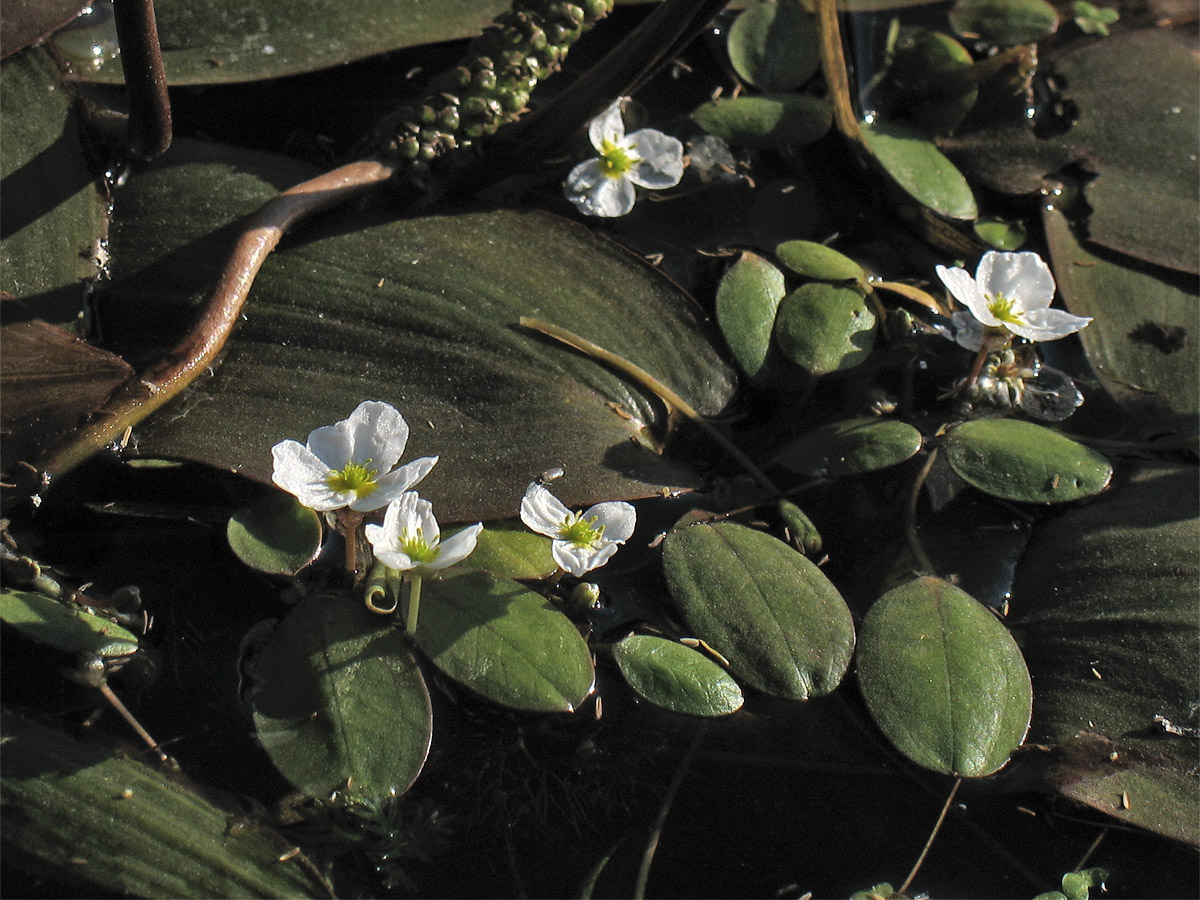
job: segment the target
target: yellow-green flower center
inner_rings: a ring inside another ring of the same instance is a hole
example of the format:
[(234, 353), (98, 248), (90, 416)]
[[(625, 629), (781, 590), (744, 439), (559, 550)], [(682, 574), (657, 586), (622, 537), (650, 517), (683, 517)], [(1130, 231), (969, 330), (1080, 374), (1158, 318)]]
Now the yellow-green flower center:
[(642, 159), (634, 151), (637, 145), (624, 146), (609, 139), (603, 139), (600, 150), (600, 161), (606, 176), (612, 178), (622, 177)]
[(427, 543), (422, 533), (422, 529), (418, 527), (413, 534), (403, 536), (399, 542), (402, 550), (413, 562), (421, 564), (433, 561), (438, 556), (438, 548)]
[(589, 520), (584, 519), (582, 513), (573, 513), (566, 520), (560, 528), (559, 539), (570, 543), (579, 548), (591, 547), (603, 537), (604, 525), (597, 525), (598, 515)]
[(1015, 301), (999, 293), (993, 297), (989, 297), (987, 307), (990, 313), (1001, 322), (1007, 324), (1022, 324), (1021, 313), (1014, 310)]
[(327, 487), (336, 492), (351, 492), (361, 499), (370, 496), (378, 487), (376, 480), (379, 470), (368, 467), (371, 460), (367, 459), (362, 463), (348, 462), (342, 470), (331, 470), (326, 479)]

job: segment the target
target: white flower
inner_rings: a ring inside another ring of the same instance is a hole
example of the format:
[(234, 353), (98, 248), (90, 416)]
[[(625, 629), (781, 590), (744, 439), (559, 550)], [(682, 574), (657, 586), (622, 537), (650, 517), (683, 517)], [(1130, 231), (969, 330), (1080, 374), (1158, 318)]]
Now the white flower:
[(406, 492), (400, 498), (389, 503), (382, 525), (369, 524), (365, 525), (365, 536), (372, 546), (375, 557), (393, 570), (404, 571), (415, 569), (441, 569), (454, 565), (468, 556), (475, 548), (478, 535), (483, 527), (481, 522), (464, 529), (440, 543), (440, 529), (432, 511), (432, 504), (414, 492)]
[(572, 513), (538, 481), (529, 485), (521, 503), (520, 516), (525, 525), (534, 531), (552, 538), (552, 556), (559, 566), (577, 577), (606, 563), (632, 534), (636, 523), (636, 513), (632, 505), (619, 501), (598, 503), (582, 513)]
[(585, 215), (616, 217), (625, 215), (632, 210), (635, 202), (635, 186), (652, 189), (671, 188), (680, 182), (683, 171), (683, 146), (679, 140), (654, 129), (644, 128), (626, 136), (621, 112), (622, 98), (618, 99), (589, 123), (589, 138), (599, 157), (575, 165), (566, 179), (566, 197)]
[(982, 346), (985, 328), (995, 332), (1009, 332), (1033, 342), (1056, 340), (1079, 331), (1093, 320), (1050, 308), (1055, 292), (1055, 282), (1049, 268), (1037, 253), (988, 251), (981, 259), (974, 279), (965, 269), (936, 266), (937, 274), (950, 292), (970, 312), (956, 312), (952, 317), (955, 341), (967, 349), (978, 350)]
[(274, 462), (273, 481), (280, 487), (296, 496), (303, 505), (318, 511), (328, 511), (346, 508), (363, 512), (382, 508), (411, 488), (427, 475), (437, 461), (437, 457), (424, 457), (394, 469), (406, 445), (409, 429), (401, 414), (389, 404), (378, 401), (363, 401), (346, 420), (310, 432), (306, 446), (294, 440), (285, 440), (272, 447)]

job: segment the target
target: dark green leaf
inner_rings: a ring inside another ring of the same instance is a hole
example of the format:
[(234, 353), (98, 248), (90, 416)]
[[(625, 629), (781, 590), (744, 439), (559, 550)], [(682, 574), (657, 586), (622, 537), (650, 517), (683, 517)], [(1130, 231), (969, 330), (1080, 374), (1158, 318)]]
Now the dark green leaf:
[(922, 446), (922, 435), (912, 426), (896, 420), (876, 418), (855, 418), (832, 423), (807, 433), (781, 450), (774, 461), (796, 473), (828, 478), (868, 472), (894, 465), (912, 457)]
[(1030, 721), (1032, 694), (1030, 676), (1017, 644), (996, 617), (963, 591), (939, 579), (924, 577), (890, 591), (874, 604), (863, 622), (857, 666), (860, 687), (873, 718), (892, 743), (909, 759), (935, 771), (967, 777), (984, 777), (1003, 767), (1025, 736)]
[(823, 543), (821, 536), (816, 526), (800, 507), (786, 500), (779, 500), (778, 507), (781, 516), (789, 532), (791, 540), (806, 556), (813, 557), (820, 553)]
[[(556, 572), (558, 567), (551, 554), (551, 539), (532, 532), (520, 521), (488, 522), (486, 528), (478, 535), (476, 547), (463, 564), (470, 567), (484, 570), (499, 578), (539, 580), (547, 578)], [(450, 528), (443, 535), (443, 541), (460, 529)]]
[[(406, 456), (440, 455), (440, 464), (421, 488), (446, 522), (511, 518), (531, 477), (555, 464), (567, 466), (561, 499), (570, 505), (653, 494), (659, 487), (697, 484), (696, 475), (654, 453), (652, 432), (666, 427), (661, 406), (605, 366), (517, 325), (523, 314), (555, 322), (634, 362), (677, 391), (703, 414), (719, 412), (731, 394), (734, 379), (709, 342), (710, 332), (693, 300), (639, 259), (581, 226), (543, 214), (500, 211), (390, 220), (381, 213), (327, 217), (268, 260), (255, 284), (241, 322), (215, 375), (140, 435), (139, 453), (195, 459), (269, 481), (272, 445), (285, 437), (303, 441), (311, 429), (343, 419), (364, 399), (389, 400), (407, 418), (412, 430)], [(271, 157), (193, 146), (134, 178), (119, 204), (126, 214), (113, 240), (114, 284), (104, 297), (106, 338), (137, 350), (171, 343), (161, 331), (190, 322), (192, 300), (203, 293), (232, 242), (230, 233), (209, 233), (269, 197), (272, 187), (251, 173), (266, 172), (274, 184), (291, 182), (297, 167)], [(226, 161), (199, 165), (180, 162), (196, 153)]]
[(323, 531), (320, 518), (316, 512), (303, 506), (290, 494), (274, 492), (242, 508), (231, 517), (227, 526), (227, 539), (232, 550), (245, 564), (261, 572), (287, 576), (295, 575), (315, 558), (320, 548)]
[(775, 2), (755, 1), (739, 14), (730, 30), (727, 47), (731, 63), (740, 77), (764, 91), (787, 91), (801, 86), (813, 77), (820, 63), (815, 20), (799, 0), (782, 0)]
[(702, 653), (674, 641), (650, 635), (633, 634), (616, 643), (613, 648), (614, 657), (623, 676), (638, 694), (651, 702), (674, 712), (707, 717), (724, 716), (737, 711), (743, 705), (744, 699), (738, 683), (714, 661)]
[(970, 220), (977, 216), (978, 211), (972, 191), (964, 176), (933, 142), (911, 127), (896, 123), (877, 123), (861, 125), (863, 137), (885, 171), (909, 195), (936, 213), (952, 219)]
[(820, 282), (810, 282), (785, 297), (780, 306), (775, 321), (775, 337), (785, 357), (817, 376), (852, 368), (862, 363), (874, 348), (876, 317), (860, 291), (854, 288)]
[(1054, 33), (1058, 26), (1058, 16), (1053, 6), (1043, 0), (958, 0), (949, 15), (951, 25), (960, 36), (1005, 46), (1033, 42)]
[(424, 582), (415, 642), (438, 669), (492, 702), (530, 712), (574, 712), (593, 689), (595, 675), (589, 649), (573, 623), (544, 597), (512, 581), (495, 578), (483, 571), (462, 571)]
[(1047, 210), (1043, 216), (1055, 278), (1065, 303), (1074, 314), (1092, 316), (1095, 320), (1079, 334), (1089, 361), (1108, 392), (1125, 408), (1160, 427), (1165, 425), (1183, 432), (1194, 432), (1200, 417), (1200, 382), (1195, 376), (1200, 367), (1200, 337), (1197, 333), (1196, 311), (1199, 301), (1194, 278), (1154, 269), (1131, 259), (1116, 258), (1111, 254), (1090, 250), (1075, 236), (1064, 214), (1056, 210)]
[(254, 657), (254, 674), (259, 686), (251, 697), (259, 739), (279, 771), (301, 791), (324, 798), (336, 790), (373, 803), (405, 792), (422, 771), (432, 735), (432, 715), (429, 694), (407, 641), (385, 618), (368, 612), (360, 599), (347, 593), (330, 591), (309, 595), (282, 621)]
[(57, 325), (75, 326), (82, 306), (79, 280), (97, 278), (101, 271), (99, 241), (107, 232), (107, 205), (85, 160), (79, 121), (69, 92), (62, 86), (56, 67), (43, 47), (33, 47), (4, 62), (0, 82), (0, 129), (4, 136), (0, 159), (4, 219), (0, 234), (0, 289), (23, 300), (36, 316)]
[(1099, 493), (1107, 487), (1112, 476), (1112, 466), (1103, 455), (1047, 428), (1020, 420), (992, 419), (967, 422), (949, 431), (944, 438), (947, 459), (956, 473), (971, 485), (994, 496), (1021, 502), (1054, 503), (1073, 501)]
[(1200, 574), (1200, 514), (1195, 467), (1148, 468), (1087, 506), (1067, 511), (1038, 530), (1019, 566), (1013, 589), (1013, 627), (1019, 632), (1038, 691), (1030, 740), (1062, 747), (1045, 765), (1046, 780), (1054, 790), (1124, 821), (1199, 846), (1200, 796), (1195, 789), (1196, 738), (1169, 732), (1156, 724), (1156, 715), (1184, 729), (1195, 726), (1196, 685), (1200, 682), (1200, 635), (1196, 613), (1196, 587)]
[(866, 276), (861, 266), (856, 262), (833, 248), (815, 242), (804, 240), (790, 240), (776, 246), (775, 253), (781, 263), (794, 272), (807, 278), (830, 281), (865, 281)]
[(664, 567), (672, 596), (690, 629), (727, 659), (731, 670), (738, 678), (773, 696), (802, 700), (834, 691), (844, 675), (854, 647), (854, 627), (850, 612), (841, 596), (816, 565), (778, 539), (734, 522), (679, 524), (668, 534), (664, 546)]
[(828, 132), (832, 122), (832, 115), (828, 105), (823, 99), (799, 94), (765, 94), (715, 100), (698, 107), (691, 115), (701, 127), (732, 145), (753, 148), (772, 148), (782, 145), (797, 146), (815, 142)]
[(38, 593), (10, 588), (0, 591), (0, 619), (31, 639), (65, 653), (94, 655), (107, 659), (127, 656), (139, 650), (139, 637), (107, 618), (70, 603), (57, 601)]
[(265, 826), (212, 804), (188, 783), (139, 761), (137, 751), (88, 741), (5, 712), (3, 716), (4, 777), (0, 787), (5, 813), (0, 822), (6, 865), (28, 866), (39, 877), (51, 876), (113, 894), (146, 897), (210, 898), (215, 897), (328, 897), (332, 893), (290, 843)]
[(892, 102), (906, 110), (908, 118), (928, 135), (935, 136), (950, 133), (967, 116), (976, 101), (978, 78), (973, 71), (974, 62), (969, 52), (958, 42), (941, 33), (920, 29), (905, 36), (897, 43), (889, 73), (889, 83), (899, 96)]

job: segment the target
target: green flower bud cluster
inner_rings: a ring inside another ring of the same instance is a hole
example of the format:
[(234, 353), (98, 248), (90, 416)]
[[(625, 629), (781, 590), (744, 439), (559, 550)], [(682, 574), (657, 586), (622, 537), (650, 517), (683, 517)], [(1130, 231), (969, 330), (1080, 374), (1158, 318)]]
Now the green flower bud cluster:
[(376, 155), (394, 162), (406, 163), (405, 172), (419, 178), (428, 172), (429, 164), (451, 151), (468, 147), (510, 121), (515, 121), (525, 109), (538, 80), (558, 71), (572, 43), (613, 8), (613, 0), (513, 0), (512, 8), (495, 19), (470, 45), (467, 56), (457, 67), (434, 78), (420, 102), (402, 108), (382, 122), (376, 133)]

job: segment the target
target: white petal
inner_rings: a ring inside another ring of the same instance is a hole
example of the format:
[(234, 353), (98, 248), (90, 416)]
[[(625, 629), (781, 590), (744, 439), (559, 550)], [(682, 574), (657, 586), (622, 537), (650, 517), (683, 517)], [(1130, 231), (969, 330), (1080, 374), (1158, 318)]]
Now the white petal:
[(1057, 340), (1079, 331), (1093, 320), (1089, 317), (1081, 317), (1056, 309), (1037, 309), (1027, 313), (1022, 324), (1011, 324), (1007, 326), (1012, 332), (1031, 341), (1042, 342)]
[(285, 440), (271, 448), (274, 461), (273, 478), (274, 483), (297, 498), (301, 504), (315, 510), (324, 511), (344, 508), (350, 499), (346, 493), (332, 491), (326, 482), (330, 469), (307, 448), (293, 440)]
[(1048, 307), (1054, 298), (1055, 282), (1048, 265), (1035, 252), (1011, 252), (989, 251), (983, 256), (978, 267), (976, 277), (982, 291), (989, 296), (1001, 294), (1014, 301), (1014, 311), (1025, 312)]
[(952, 314), (951, 319), (953, 330), (953, 339), (961, 346), (968, 350), (977, 351), (981, 348), (983, 340), (983, 326), (970, 312), (962, 311), (957, 311)]
[(987, 325), (996, 326), (1001, 323), (988, 310), (987, 298), (977, 281), (963, 268), (948, 268), (938, 265), (936, 269), (937, 274), (951, 294), (971, 312), (978, 320)]
[(598, 151), (603, 150), (603, 143), (607, 140), (614, 143), (621, 142), (626, 134), (621, 112), (623, 98), (617, 98), (609, 107), (590, 121), (589, 126), (589, 138), (594, 148)]
[(662, 189), (676, 186), (680, 181), (684, 170), (683, 157), (683, 145), (679, 140), (654, 129), (642, 129), (629, 136), (628, 140), (636, 149), (636, 153), (641, 159), (628, 173), (629, 179), (636, 185), (651, 189)]
[(566, 541), (554, 541), (552, 545), (552, 556), (559, 566), (576, 577), (581, 576), (587, 572), (604, 565), (616, 552), (617, 544), (609, 542), (602, 542), (599, 547), (586, 546), (582, 547)]
[(478, 523), (460, 531), (449, 538), (439, 546), (439, 552), (435, 560), (425, 565), (431, 568), (446, 568), (459, 562), (471, 554), (476, 547), (478, 535), (483, 529), (482, 523)]
[(376, 490), (364, 498), (356, 498), (349, 504), (352, 509), (365, 512), (381, 508), (399, 499), (426, 476), (438, 461), (439, 457), (421, 457), (395, 469), (389, 473), (378, 478)]
[(633, 533), (636, 523), (636, 511), (631, 504), (620, 501), (612, 501), (594, 505), (583, 514), (584, 521), (591, 521), (594, 516), (597, 520), (597, 524), (604, 526), (603, 541), (618, 544), (624, 543)]
[(537, 482), (532, 482), (528, 487), (520, 505), (520, 518), (527, 527), (536, 532), (557, 539), (563, 524), (570, 515), (570, 511), (546, 488)]
[(612, 177), (606, 174), (598, 160), (589, 160), (576, 166), (568, 176), (565, 192), (567, 198), (582, 214), (603, 217), (618, 217), (626, 214), (632, 210), (636, 197), (633, 185), (627, 177)]

